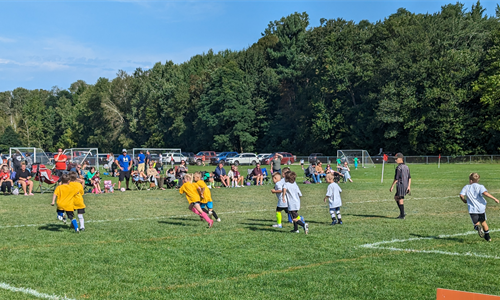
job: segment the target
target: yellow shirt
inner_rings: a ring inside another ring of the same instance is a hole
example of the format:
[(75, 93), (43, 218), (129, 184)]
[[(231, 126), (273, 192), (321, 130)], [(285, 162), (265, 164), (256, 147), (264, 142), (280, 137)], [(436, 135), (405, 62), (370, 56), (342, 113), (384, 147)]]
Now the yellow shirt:
[(197, 185), (190, 182), (187, 182), (183, 184), (179, 190), (179, 193), (182, 194), (186, 194), (186, 197), (189, 203), (201, 202), (200, 201), (200, 196), (197, 189)]
[(68, 184), (61, 184), (55, 189), (54, 193), (57, 197), (57, 209), (59, 210), (70, 211), (74, 211), (74, 205), (73, 198), (78, 192), (78, 190)]
[(68, 184), (77, 190), (78, 190), (78, 193), (73, 197), (74, 207), (75, 211), (77, 209), (82, 209), (86, 207), (84, 203), (83, 194), (84, 196), (84, 190), (82, 184), (81, 184), (78, 182), (71, 182)]
[(197, 186), (203, 189), (204, 187), (203, 197), (200, 202), (203, 203), (205, 203), (212, 202), (211, 193), (210, 189), (208, 188), (206, 184), (203, 180), (200, 180), (196, 182), (196, 184)]

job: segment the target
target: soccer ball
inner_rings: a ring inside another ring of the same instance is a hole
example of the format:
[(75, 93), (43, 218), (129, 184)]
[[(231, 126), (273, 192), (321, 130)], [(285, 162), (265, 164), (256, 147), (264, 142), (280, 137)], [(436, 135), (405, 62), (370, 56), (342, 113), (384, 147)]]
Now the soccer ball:
[(122, 191), (120, 192), (125, 192), (126, 189), (124, 188), (119, 189)]

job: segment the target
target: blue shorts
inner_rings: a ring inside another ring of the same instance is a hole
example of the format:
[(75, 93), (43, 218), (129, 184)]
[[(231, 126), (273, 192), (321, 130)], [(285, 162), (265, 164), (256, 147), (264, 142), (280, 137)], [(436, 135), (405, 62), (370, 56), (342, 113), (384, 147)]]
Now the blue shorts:
[(201, 208), (203, 208), (207, 207), (209, 209), (213, 209), (213, 202), (210, 202), (206, 203), (200, 203)]

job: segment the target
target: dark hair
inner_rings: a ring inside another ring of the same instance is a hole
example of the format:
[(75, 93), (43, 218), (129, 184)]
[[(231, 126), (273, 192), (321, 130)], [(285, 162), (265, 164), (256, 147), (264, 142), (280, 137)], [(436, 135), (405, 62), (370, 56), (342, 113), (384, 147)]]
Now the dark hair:
[(67, 174), (63, 174), (60, 178), (62, 183), (65, 184), (67, 184), (69, 182), (70, 178), (71, 177)]
[(73, 171), (72, 170), (69, 174), (70, 181), (76, 181), (76, 180), (78, 177), (77, 173)]
[(291, 171), (292, 172), (287, 172), (286, 177), (286, 182), (293, 183), (295, 182), (297, 175), (295, 172)]

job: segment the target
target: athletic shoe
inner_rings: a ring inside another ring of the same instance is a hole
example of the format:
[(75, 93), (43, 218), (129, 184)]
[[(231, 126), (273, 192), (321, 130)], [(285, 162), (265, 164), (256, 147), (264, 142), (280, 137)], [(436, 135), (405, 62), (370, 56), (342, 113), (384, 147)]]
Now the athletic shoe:
[(342, 225), (343, 223), (341, 219), (340, 221), (339, 219), (338, 224)]
[(306, 236), (309, 232), (309, 230), (308, 223), (305, 223), (304, 228)]
[(81, 230), (77, 229), (76, 228), (75, 233), (80, 233), (80, 231)]
[(337, 224), (337, 220), (333, 220), (331, 224), (329, 225), (336, 225)]
[(282, 228), (282, 225), (280, 224), (275, 224), (273, 225), (272, 226), (272, 227), (277, 228)]
[(404, 215), (400, 215), (395, 219), (405, 219), (405, 216)]
[(480, 237), (483, 238), (485, 237), (485, 234), (483, 229), (481, 225), (476, 225), (477, 230)]
[(131, 189), (130, 188), (126, 188), (127, 191), (131, 191)]
[(66, 224), (67, 220), (64, 216), (63, 219), (64, 224)]
[(57, 217), (58, 220), (63, 221), (63, 217), (59, 215)]
[(299, 233), (299, 230), (294, 231), (296, 230), (294, 230), (289, 231), (292, 233)]
[(209, 215), (212, 215), (214, 213), (211, 211), (209, 211)]
[(86, 231), (85, 230), (85, 228), (83, 226), (81, 229), (80, 227), (80, 232)]
[(213, 220), (209, 220), (211, 221), (209, 224), (209, 228), (212, 228), (214, 221)]

